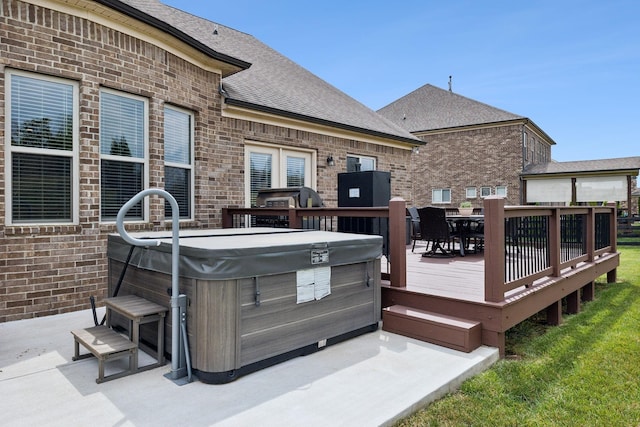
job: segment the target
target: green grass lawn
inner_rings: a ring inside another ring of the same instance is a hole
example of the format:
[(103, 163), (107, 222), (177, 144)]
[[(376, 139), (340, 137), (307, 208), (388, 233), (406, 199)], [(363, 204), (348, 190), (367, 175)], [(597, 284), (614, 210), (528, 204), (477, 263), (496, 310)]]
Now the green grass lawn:
[(399, 426), (640, 426), (640, 261), (640, 247), (624, 246), (619, 248), (621, 259), (617, 284), (606, 284), (606, 276), (601, 277), (596, 284), (596, 300), (583, 304), (580, 314), (565, 316), (562, 326), (546, 327), (541, 324), (541, 319), (534, 318), (509, 331), (507, 338), (507, 357), (488, 370), (463, 383), (458, 391), (435, 402), (398, 423)]

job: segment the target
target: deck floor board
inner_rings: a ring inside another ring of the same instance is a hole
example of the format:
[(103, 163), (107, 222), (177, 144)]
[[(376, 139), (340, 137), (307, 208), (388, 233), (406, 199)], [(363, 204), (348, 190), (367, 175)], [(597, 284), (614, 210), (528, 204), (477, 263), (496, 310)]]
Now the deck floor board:
[[(427, 294), (477, 302), (484, 302), (484, 262), (483, 253), (469, 254), (463, 257), (458, 255), (449, 258), (423, 257), (424, 247), (416, 246), (414, 253), (409, 246), (406, 253), (407, 272), (407, 290)], [(384, 269), (388, 263), (382, 262)]]

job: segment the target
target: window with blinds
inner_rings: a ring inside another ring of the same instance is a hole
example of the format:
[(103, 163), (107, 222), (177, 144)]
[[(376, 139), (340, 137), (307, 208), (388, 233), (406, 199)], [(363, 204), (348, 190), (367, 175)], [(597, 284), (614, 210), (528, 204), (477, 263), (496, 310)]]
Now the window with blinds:
[[(107, 90), (102, 90), (100, 96), (100, 128), (101, 178), (101, 220), (111, 221), (116, 219), (119, 209), (136, 194), (145, 188), (146, 163), (147, 101), (141, 98), (117, 93)], [(126, 219), (133, 220), (144, 220), (143, 200), (127, 211)]]
[[(193, 143), (193, 114), (167, 106), (164, 111), (164, 131), (165, 175), (165, 188), (177, 201), (179, 208), (179, 215), (181, 219), (192, 219), (192, 196), (193, 170), (192, 165)], [(165, 200), (165, 217), (170, 218), (172, 214), (169, 202)]]
[(251, 152), (250, 155), (250, 188), (251, 206), (255, 206), (256, 199), (258, 191), (262, 189), (271, 188), (272, 180), (272, 155), (267, 153)]
[(11, 128), (7, 136), (11, 141), (7, 143), (10, 158), (6, 161), (7, 177), (7, 222), (16, 224), (27, 223), (71, 223), (77, 221), (77, 209), (73, 208), (76, 202), (77, 156), (75, 131), (77, 122), (77, 85), (60, 79), (47, 78), (20, 72), (7, 71), (7, 103), (6, 118)]

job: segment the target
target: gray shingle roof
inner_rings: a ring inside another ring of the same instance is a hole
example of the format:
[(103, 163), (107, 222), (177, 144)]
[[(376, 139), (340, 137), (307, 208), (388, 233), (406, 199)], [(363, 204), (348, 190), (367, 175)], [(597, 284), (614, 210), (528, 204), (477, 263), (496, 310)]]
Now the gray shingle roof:
[(440, 88), (427, 84), (377, 111), (380, 114), (411, 132), (416, 132), (452, 128), (522, 119), (526, 118), (488, 105)]
[(123, 0), (121, 2), (165, 23), (217, 52), (249, 62), (251, 66), (247, 69), (223, 78), (223, 86), (229, 103), (246, 106), (292, 117), (415, 144), (423, 143), (401, 127), (388, 120), (300, 66), (250, 35), (165, 5), (155, 0)]
[(640, 157), (627, 157), (620, 158), (593, 160), (562, 162), (553, 162), (540, 164), (530, 165), (525, 168), (522, 174), (523, 176), (534, 175), (538, 175), (580, 173), (592, 173), (610, 171), (623, 171), (636, 170), (640, 169)]

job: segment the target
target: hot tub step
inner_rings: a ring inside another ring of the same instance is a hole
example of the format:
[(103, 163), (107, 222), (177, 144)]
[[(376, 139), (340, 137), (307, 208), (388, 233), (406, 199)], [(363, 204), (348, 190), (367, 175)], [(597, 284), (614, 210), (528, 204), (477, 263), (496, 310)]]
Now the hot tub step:
[[(78, 360), (93, 356), (98, 359), (99, 373), (96, 382), (100, 383), (135, 373), (137, 369), (135, 365), (136, 357), (138, 348), (136, 344), (130, 341), (115, 331), (105, 326), (96, 326), (88, 328), (70, 331), (74, 337), (74, 356), (72, 360)], [(104, 374), (104, 362), (108, 360), (116, 359), (129, 356), (129, 368), (127, 370), (106, 376)], [(79, 345), (81, 344), (91, 353), (82, 355), (79, 354)]]
[(383, 309), (383, 320), (382, 329), (389, 332), (395, 333), (457, 350), (470, 353), (481, 345), (481, 323), (426, 311), (399, 305), (394, 305)]

